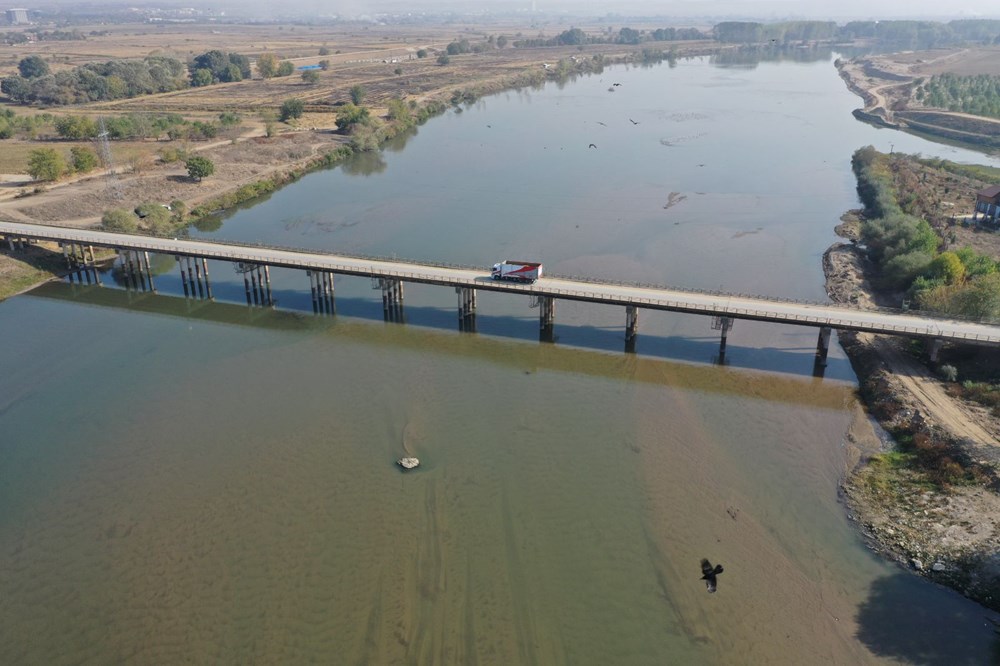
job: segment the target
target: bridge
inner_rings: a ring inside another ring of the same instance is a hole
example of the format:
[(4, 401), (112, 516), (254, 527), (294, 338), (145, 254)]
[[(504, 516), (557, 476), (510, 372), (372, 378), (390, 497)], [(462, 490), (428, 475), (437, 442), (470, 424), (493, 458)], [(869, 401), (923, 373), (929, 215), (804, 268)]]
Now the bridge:
[(939, 317), (927, 313), (884, 309), (874, 310), (719, 292), (707, 292), (556, 276), (544, 277), (529, 285), (491, 280), (488, 269), (379, 258), (369, 258), (309, 250), (198, 239), (169, 238), (22, 223), (0, 222), (0, 234), (13, 252), (30, 242), (51, 241), (61, 245), (71, 277), (99, 280), (93, 247), (115, 249), (128, 286), (155, 291), (149, 260), (149, 252), (175, 256), (186, 296), (212, 298), (207, 259), (232, 262), (244, 277), (247, 305), (272, 306), (270, 266), (303, 270), (308, 277), (315, 312), (333, 313), (335, 274), (369, 277), (380, 290), (387, 321), (401, 320), (405, 283), (423, 283), (456, 289), (460, 330), (474, 330), (478, 290), (528, 295), (538, 308), (542, 339), (552, 339), (556, 300), (572, 300), (624, 307), (626, 348), (636, 340), (639, 309), (699, 314), (713, 317), (713, 328), (720, 330), (720, 357), (724, 357), (728, 332), (737, 318), (818, 328), (817, 365), (825, 365), (832, 329), (904, 336), (927, 340), (933, 361), (944, 340), (1000, 347), (1000, 324)]

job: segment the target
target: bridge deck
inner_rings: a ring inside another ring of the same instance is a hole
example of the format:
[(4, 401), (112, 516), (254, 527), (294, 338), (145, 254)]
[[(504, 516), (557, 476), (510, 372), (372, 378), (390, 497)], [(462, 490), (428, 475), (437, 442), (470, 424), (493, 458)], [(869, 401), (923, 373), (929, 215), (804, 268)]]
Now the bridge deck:
[(571, 300), (745, 319), (920, 337), (967, 341), (1000, 346), (1000, 325), (936, 317), (923, 313), (857, 309), (829, 304), (819, 304), (722, 293), (707, 293), (661, 287), (643, 286), (555, 277), (543, 278), (530, 285), (493, 281), (485, 269), (446, 266), (395, 260), (362, 258), (315, 251), (204, 240), (176, 239), (29, 224), (0, 222), (0, 236), (78, 243), (104, 247), (139, 250), (172, 255), (204, 257), (228, 261), (332, 272), (357, 276), (398, 279), (402, 281), (545, 296)]

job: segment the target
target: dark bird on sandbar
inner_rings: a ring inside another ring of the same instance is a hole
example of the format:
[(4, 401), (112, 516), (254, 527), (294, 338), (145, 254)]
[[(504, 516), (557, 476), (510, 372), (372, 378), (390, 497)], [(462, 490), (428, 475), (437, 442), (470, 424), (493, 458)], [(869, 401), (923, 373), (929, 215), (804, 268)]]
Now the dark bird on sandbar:
[(596, 149), (597, 147), (594, 143), (590, 143), (589, 146), (589, 148), (593, 148)]
[(705, 580), (708, 593), (714, 593), (717, 589), (717, 576), (723, 572), (723, 566), (718, 564), (713, 567), (708, 559), (702, 559), (701, 562), (702, 575), (701, 580)]
[(634, 125), (636, 125), (640, 124), (640, 123), (630, 118), (629, 117), (630, 122)]

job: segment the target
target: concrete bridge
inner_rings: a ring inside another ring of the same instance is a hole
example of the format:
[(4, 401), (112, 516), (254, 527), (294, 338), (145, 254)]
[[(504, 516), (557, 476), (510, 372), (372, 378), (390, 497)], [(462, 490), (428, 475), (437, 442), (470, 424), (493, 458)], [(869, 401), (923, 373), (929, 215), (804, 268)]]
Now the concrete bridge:
[(405, 283), (424, 283), (456, 289), (460, 330), (474, 330), (478, 289), (528, 295), (538, 309), (542, 339), (552, 339), (557, 299), (617, 305), (624, 308), (626, 349), (634, 349), (640, 309), (702, 314), (713, 318), (713, 328), (720, 331), (720, 357), (724, 357), (728, 332), (736, 319), (781, 323), (818, 328), (817, 366), (825, 366), (832, 329), (848, 330), (922, 338), (929, 343), (932, 361), (945, 340), (1000, 347), (1000, 324), (943, 318), (924, 313), (889, 310), (864, 310), (841, 306), (726, 293), (713, 293), (564, 277), (545, 277), (530, 285), (491, 280), (488, 269), (353, 256), (299, 249), (206, 240), (167, 238), (42, 225), (0, 222), (0, 234), (13, 252), (30, 242), (53, 241), (61, 245), (69, 269), (81, 279), (99, 281), (93, 247), (116, 249), (129, 288), (156, 291), (149, 262), (149, 252), (175, 256), (180, 271), (186, 297), (212, 298), (207, 259), (233, 262), (244, 277), (247, 305), (273, 306), (269, 267), (301, 268), (308, 278), (315, 312), (332, 314), (334, 307), (334, 274), (369, 277), (381, 292), (386, 320), (401, 321)]

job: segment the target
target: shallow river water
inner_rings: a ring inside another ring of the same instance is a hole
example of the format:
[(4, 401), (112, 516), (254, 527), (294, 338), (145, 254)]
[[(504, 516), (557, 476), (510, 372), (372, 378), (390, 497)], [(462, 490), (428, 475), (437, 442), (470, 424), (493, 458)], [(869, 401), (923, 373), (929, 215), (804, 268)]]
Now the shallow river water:
[[(558, 303), (555, 344), (537, 343), (537, 312), (513, 296), (481, 295), (477, 335), (457, 333), (454, 293), (434, 287), (406, 287), (406, 325), (383, 323), (378, 294), (365, 279), (337, 278), (337, 317), (313, 316), (304, 274), (273, 270), (278, 310), (241, 306), (243, 282), (225, 263), (210, 266), (217, 302), (184, 300), (172, 259), (160, 258), (159, 295), (53, 283), (0, 305), (0, 663), (288, 663), (623, 664), (990, 663), (999, 656), (982, 608), (873, 557), (850, 525), (836, 491), (849, 463), (847, 433), (855, 417), (854, 375), (836, 346), (824, 379), (812, 377), (814, 330), (739, 322), (730, 335), (725, 365), (716, 364), (718, 334), (703, 317), (641, 313), (638, 354), (622, 354), (624, 313), (611, 307)], [(549, 272), (823, 300), (820, 257), (842, 212), (856, 205), (849, 155), (862, 144), (987, 163), (990, 158), (856, 123), (849, 112), (857, 104), (828, 61), (721, 68), (700, 59), (649, 68), (616, 68), (566, 84), (500, 95), (432, 120), (403, 146), (344, 167), (316, 173), (195, 235), (485, 266), (502, 258), (541, 260)], [(699, 580), (702, 557), (725, 566), (714, 595)], [(403, 475), (392, 463), (406, 452), (421, 458), (421, 468)]]

